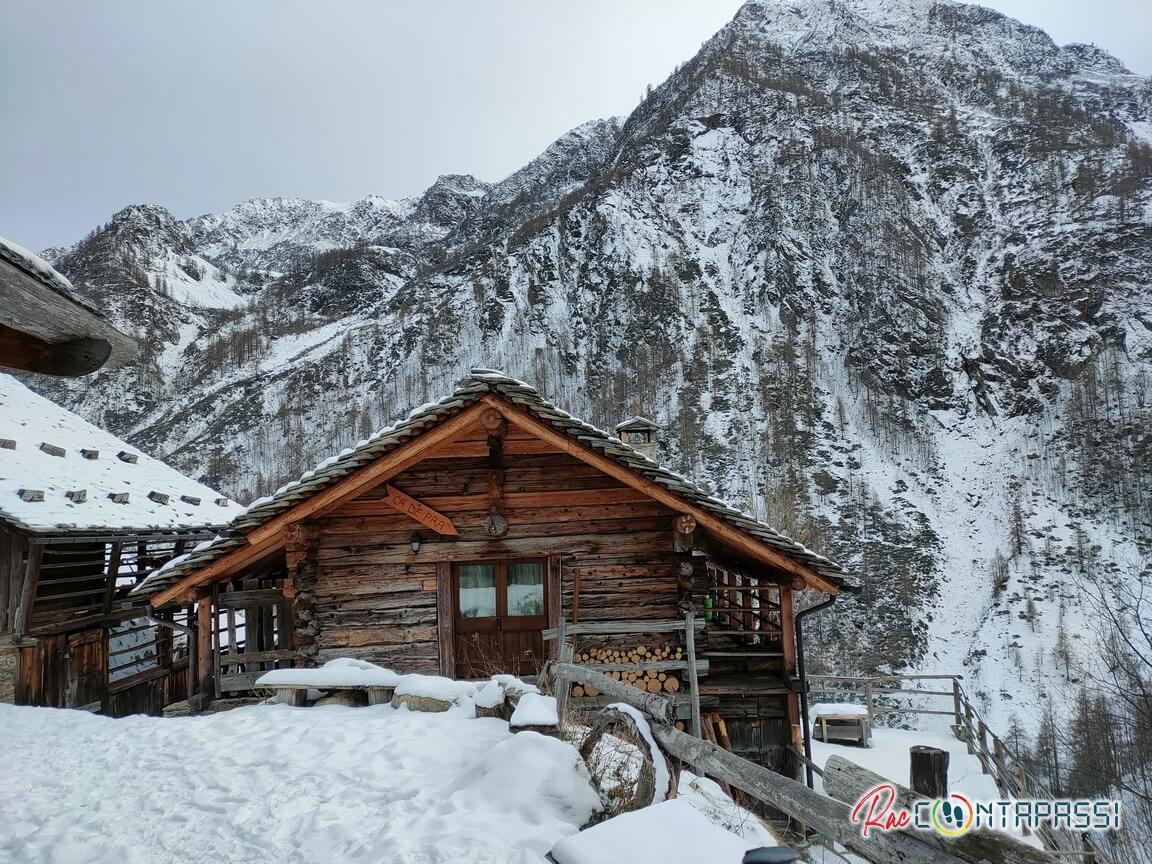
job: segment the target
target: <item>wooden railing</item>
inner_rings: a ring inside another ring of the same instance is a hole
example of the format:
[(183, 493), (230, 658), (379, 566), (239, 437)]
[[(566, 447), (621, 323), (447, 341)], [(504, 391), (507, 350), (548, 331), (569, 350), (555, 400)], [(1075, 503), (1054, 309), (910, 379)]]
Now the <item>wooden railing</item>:
[(829, 842), (834, 841), (874, 864), (1024, 864), (1047, 864), (1046, 854), (999, 834), (972, 834), (959, 837), (944, 837), (928, 832), (895, 831), (871, 833), (865, 838), (851, 818), (851, 804), (819, 793), (794, 780), (734, 754), (718, 745), (678, 731), (672, 724), (672, 708), (666, 697), (634, 688), (589, 669), (560, 660), (551, 660), (542, 677), (553, 680), (553, 689), (558, 695), (566, 692), (573, 681), (593, 684), (615, 698), (647, 714), (651, 736), (662, 752), (650, 752), (650, 759), (672, 756), (684, 764), (778, 810)]
[(770, 646), (778, 649), (782, 637), (781, 608), (778, 584), (762, 582), (755, 576), (709, 563), (709, 592), (712, 598), (711, 620), (708, 625), (708, 634), (732, 637), (734, 641), (745, 646)]
[[(968, 753), (977, 757), (984, 774), (991, 776), (1001, 794), (1006, 798), (1053, 799), (1052, 791), (1026, 769), (1016, 754), (987, 724), (963, 687), (961, 675), (905, 675), (858, 677), (811, 675), (808, 680), (813, 691), (834, 696), (848, 694), (860, 696), (868, 711), (870, 724), (878, 716), (886, 714), (917, 714), (952, 717), (950, 728), (957, 739), (965, 743)], [(1037, 832), (1048, 850), (1066, 856), (1073, 861), (1100, 855), (1090, 835), (1044, 827)], [(885, 704), (882, 700), (895, 694), (950, 701), (948, 710), (907, 705)], [(947, 682), (946, 689), (923, 689), (917, 684), (932, 681)]]

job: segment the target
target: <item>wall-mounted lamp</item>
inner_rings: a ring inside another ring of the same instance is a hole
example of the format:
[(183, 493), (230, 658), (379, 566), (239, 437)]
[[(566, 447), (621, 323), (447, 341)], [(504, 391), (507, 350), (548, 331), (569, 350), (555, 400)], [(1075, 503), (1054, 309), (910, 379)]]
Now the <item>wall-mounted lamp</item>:
[(410, 537), (410, 546), (413, 553), (418, 553), (422, 544), (422, 538), (419, 532), (413, 532)]

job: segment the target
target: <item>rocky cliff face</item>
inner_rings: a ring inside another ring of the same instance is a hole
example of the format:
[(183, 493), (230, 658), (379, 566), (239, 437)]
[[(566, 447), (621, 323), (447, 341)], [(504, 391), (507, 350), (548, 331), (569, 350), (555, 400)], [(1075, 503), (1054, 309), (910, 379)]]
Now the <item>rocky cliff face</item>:
[(819, 641), (840, 668), (966, 670), (997, 717), (1032, 711), (1011, 701), (1022, 679), (1047, 692), (1069, 675), (1050, 654), (1061, 630), (1094, 640), (1083, 587), (1141, 578), (1152, 540), (1152, 84), (1093, 46), (1056, 46), (1044, 33), (983, 8), (939, 0), (754, 0), (624, 121), (596, 121), (576, 129), (501, 184), (445, 175), (418, 199), (394, 202), (372, 197), (347, 205), (286, 199), (249, 201), (224, 214), (180, 221), (159, 206), (128, 207), (78, 245), (56, 253), (55, 265), (148, 345), (135, 363), (79, 382), (43, 385), (53, 397), (243, 501), (265, 492), (449, 386), (469, 365), (491, 365), (528, 380), (559, 404), (603, 427), (638, 412), (662, 422), (665, 461), (846, 564), (864, 583), (864, 593), (826, 621)]

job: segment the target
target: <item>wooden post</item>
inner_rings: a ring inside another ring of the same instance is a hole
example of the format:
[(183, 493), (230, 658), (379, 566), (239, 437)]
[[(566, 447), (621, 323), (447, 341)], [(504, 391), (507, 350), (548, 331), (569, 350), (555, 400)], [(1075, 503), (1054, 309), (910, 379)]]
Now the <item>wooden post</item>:
[(105, 614), (111, 615), (115, 596), (116, 584), (121, 564), (122, 552), (122, 545), (119, 541), (110, 544), (108, 564), (106, 574), (108, 582), (106, 588), (104, 607)]
[(995, 768), (996, 766), (995, 778), (997, 786), (1003, 794), (1008, 795), (1013, 791), (1009, 788), (1010, 776), (1007, 771), (1006, 762), (1006, 751), (1003, 742), (998, 737), (993, 734), (993, 753)]
[[(571, 686), (567, 680), (556, 679), (555, 691), (556, 705), (559, 728), (563, 730)], [(571, 665), (574, 657), (574, 647), (572, 643), (565, 641), (560, 643), (559, 654), (559, 662)], [(563, 630), (563, 619), (559, 627)]]
[(197, 605), (197, 614), (196, 663), (199, 682), (199, 692), (209, 699), (214, 695), (212, 678), (213, 666), (213, 645), (212, 608), (210, 596), (204, 596), (199, 599)]
[(451, 564), (447, 561), (437, 561), (436, 566), (437, 643), (440, 674), (446, 677), (452, 677), (455, 671), (454, 626), (454, 613), (453, 582)]
[[(1023, 767), (1019, 764), (1015, 766), (1013, 773), (1017, 785), (1015, 797), (1020, 797), (1021, 793), (1026, 792), (1026, 776)], [(1021, 828), (1024, 836), (1029, 836), (1031, 832), (1027, 825), (1022, 823)]]
[(35, 599), (37, 585), (39, 578), (44, 548), (43, 544), (35, 543), (29, 546), (20, 598), (16, 611), (14, 633), (17, 642), (26, 634), (28, 624), (31, 619), (31, 609)]
[(911, 746), (910, 751), (910, 786), (916, 792), (928, 798), (946, 798), (948, 794), (948, 771), (950, 755), (947, 751), (927, 746)]
[(874, 710), (875, 706), (874, 697), (874, 686), (873, 681), (870, 677), (865, 684), (865, 695), (869, 726), (874, 726)]
[(966, 745), (967, 752), (970, 756), (976, 753), (974, 737), (973, 709), (971, 703), (964, 699), (965, 728), (965, 734), (964, 738)]
[(702, 731), (700, 711), (700, 698), (695, 646), (694, 610), (690, 609), (686, 612), (685, 646), (686, 662), (687, 660), (691, 705), (691, 722), (692, 734), (697, 738), (701, 737)]
[(954, 727), (954, 734), (959, 740), (964, 741), (965, 737), (963, 733), (964, 725), (962, 710), (962, 697), (959, 679), (953, 678), (952, 684), (955, 722)]

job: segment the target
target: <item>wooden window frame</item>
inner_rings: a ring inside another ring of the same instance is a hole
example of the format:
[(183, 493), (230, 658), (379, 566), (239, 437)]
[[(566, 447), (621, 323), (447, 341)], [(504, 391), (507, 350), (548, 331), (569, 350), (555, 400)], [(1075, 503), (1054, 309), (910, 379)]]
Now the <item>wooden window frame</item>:
[[(526, 617), (524, 618), (539, 617), (548, 618), (550, 609), (549, 560), (548, 556), (529, 556), (480, 559), (451, 562), (451, 582), (453, 621), (462, 620), (487, 620)], [(460, 571), (464, 566), (495, 566), (496, 584), (496, 615), (482, 618), (464, 619), (461, 613), (460, 602)], [(515, 564), (534, 564), (539, 564), (541, 569), (542, 611), (539, 616), (512, 616), (507, 613), (507, 579), (509, 566)]]

